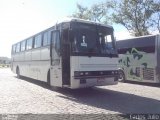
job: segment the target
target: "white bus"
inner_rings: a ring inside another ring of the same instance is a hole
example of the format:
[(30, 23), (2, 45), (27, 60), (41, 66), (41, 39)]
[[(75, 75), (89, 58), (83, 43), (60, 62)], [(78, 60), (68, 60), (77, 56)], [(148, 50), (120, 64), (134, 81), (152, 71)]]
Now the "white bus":
[(117, 84), (118, 80), (118, 59), (117, 61), (118, 53), (116, 47), (113, 33), (114, 31), (112, 26), (105, 25), (89, 21), (78, 19), (71, 19), (57, 24), (54, 26), (41, 32), (19, 42), (13, 45), (12, 46), (12, 63), (11, 68), (13, 72), (17, 74), (17, 77), (24, 76), (38, 80), (45, 81), (51, 86), (66, 87), (73, 89), (80, 88), (95, 86), (112, 85)]
[(127, 80), (134, 81), (152, 83), (160, 83), (160, 35), (151, 35), (147, 36), (137, 37), (135, 38), (117, 41), (117, 44), (119, 56), (119, 79), (123, 81)]

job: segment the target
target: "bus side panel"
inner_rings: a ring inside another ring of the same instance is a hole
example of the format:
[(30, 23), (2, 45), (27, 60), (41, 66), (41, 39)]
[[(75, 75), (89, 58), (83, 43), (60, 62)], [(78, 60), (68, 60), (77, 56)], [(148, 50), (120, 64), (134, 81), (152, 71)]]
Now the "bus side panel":
[(52, 50), (52, 63), (50, 71), (50, 82), (51, 86), (63, 87), (62, 86), (62, 57), (59, 56), (54, 48)]
[(13, 64), (13, 72), (16, 73), (16, 70), (18, 66), (19, 60), (20, 62), (19, 57), (20, 57), (19, 53), (15, 54), (14, 53)]
[(157, 82), (160, 83), (160, 35), (158, 35), (156, 36), (157, 42), (157, 50), (156, 48), (157, 54), (157, 69), (156, 70)]
[(38, 78), (39, 80), (47, 82), (47, 75), (49, 71), (50, 67), (50, 47), (48, 46), (41, 49), (40, 57), (40, 61), (41, 60), (39, 64), (40, 69), (40, 73), (38, 74)]
[(124, 70), (125, 76), (127, 81), (128, 80), (138, 81), (145, 82), (156, 82), (155, 72), (156, 64), (156, 54), (154, 53), (146, 53), (139, 51), (139, 52), (135, 54), (136, 53), (132, 54), (128, 52), (127, 54), (120, 54), (119, 57), (119, 67)]
[(15, 54), (12, 54), (11, 59), (12, 61), (11, 62), (12, 68), (10, 69), (14, 72), (12, 73), (16, 73), (15, 62)]
[[(25, 54), (25, 66), (26, 64), (25, 68), (26, 69), (25, 72), (26, 70), (25, 74), (26, 72), (25, 76), (27, 77), (30, 77), (31, 73), (30, 69), (31, 65), (31, 53), (32, 55), (31, 50), (28, 51), (26, 51)], [(31, 78), (32, 78), (32, 77), (31, 76)]]
[(46, 47), (44, 47), (40, 49), (35, 49), (19, 53), (12, 55), (13, 72), (16, 73), (16, 68), (19, 67), (20, 71), (20, 75), (35, 79), (47, 82), (47, 75), (50, 68), (50, 47), (48, 46)]
[(24, 68), (26, 68), (25, 61), (25, 52), (18, 53), (19, 55), (19, 61), (17, 61), (17, 66), (19, 66), (20, 71), (20, 75), (25, 76), (26, 69)]
[(124, 69), (125, 75), (127, 80), (130, 80), (144, 82), (156, 83), (158, 82), (157, 78), (157, 74), (160, 69), (159, 63), (160, 59), (160, 54), (159, 56), (160, 50), (160, 43), (158, 39), (159, 39), (159, 35), (153, 35), (151, 36), (144, 36), (131, 39), (121, 40), (123, 41), (118, 41), (117, 43), (119, 50), (119, 62), (120, 68)]
[(32, 52), (31, 57), (32, 55), (31, 59), (32, 57), (32, 62), (30, 68), (31, 73), (31, 77), (35, 79), (38, 79), (38, 75), (40, 72), (40, 48), (36, 48), (38, 49), (33, 49)]

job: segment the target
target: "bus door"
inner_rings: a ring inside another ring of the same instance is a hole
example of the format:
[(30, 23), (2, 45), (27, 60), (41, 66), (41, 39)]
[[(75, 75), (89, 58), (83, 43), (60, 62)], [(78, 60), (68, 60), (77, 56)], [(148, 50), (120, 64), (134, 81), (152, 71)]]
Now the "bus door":
[(51, 62), (50, 77), (50, 84), (51, 86), (55, 86), (62, 87), (62, 70), (61, 61), (60, 46), (61, 42), (60, 41), (60, 32), (57, 30), (53, 31), (52, 30), (51, 37), (51, 41), (52, 39), (51, 44), (51, 52), (50, 50), (51, 54)]
[(62, 49), (61, 47), (62, 51), (62, 84), (65, 85), (70, 85), (70, 48), (69, 33), (69, 29), (63, 29), (62, 32)]

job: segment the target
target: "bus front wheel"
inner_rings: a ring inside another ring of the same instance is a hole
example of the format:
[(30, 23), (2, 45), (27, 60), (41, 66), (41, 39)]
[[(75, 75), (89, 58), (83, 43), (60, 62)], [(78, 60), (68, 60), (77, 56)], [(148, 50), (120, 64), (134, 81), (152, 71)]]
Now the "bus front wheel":
[(123, 71), (121, 70), (119, 70), (119, 75), (118, 80), (121, 82), (125, 82), (125, 75)]

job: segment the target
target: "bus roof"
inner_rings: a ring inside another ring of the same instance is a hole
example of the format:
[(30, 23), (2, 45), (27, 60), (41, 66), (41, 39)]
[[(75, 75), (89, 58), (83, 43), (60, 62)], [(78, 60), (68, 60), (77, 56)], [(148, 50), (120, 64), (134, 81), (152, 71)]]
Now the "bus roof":
[(78, 22), (91, 24), (98, 25), (111, 28), (112, 29), (114, 28), (112, 26), (99, 23), (92, 21), (82, 19), (76, 18), (66, 18), (64, 19), (63, 19), (58, 22), (54, 25), (44, 30), (32, 35), (33, 36), (30, 36), (18, 42), (17, 42), (14, 44), (13, 45), (17, 44), (18, 43), (28, 39), (34, 36), (44, 32), (48, 30), (56, 29), (56, 25), (68, 22)]
[(59, 23), (68, 22), (78, 22), (85, 23), (98, 25), (106, 27), (113, 28), (112, 26), (105, 24), (100, 23), (93, 21), (87, 20), (76, 18), (66, 18), (58, 22), (59, 25)]
[(141, 47), (154, 46), (155, 46), (155, 40), (157, 35), (147, 35), (149, 36), (144, 36), (132, 38), (127, 39), (123, 40), (121, 40), (117, 41), (117, 47), (118, 49), (127, 48)]

